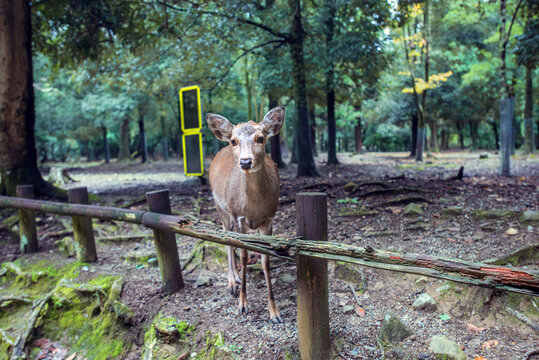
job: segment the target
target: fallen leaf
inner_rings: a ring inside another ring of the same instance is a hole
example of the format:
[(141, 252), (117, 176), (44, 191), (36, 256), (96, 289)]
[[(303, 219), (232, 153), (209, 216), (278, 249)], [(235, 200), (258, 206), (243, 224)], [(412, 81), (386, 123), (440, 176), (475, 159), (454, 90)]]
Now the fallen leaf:
[(40, 338), (36, 340), (35, 339), (34, 346), (41, 348), (47, 347), (51, 345), (51, 340), (46, 338)]
[(447, 321), (451, 319), (451, 316), (450, 316), (446, 314), (442, 314), (441, 316), (440, 314), (440, 319), (443, 321)]
[(74, 360), (76, 357), (77, 353), (74, 353), (67, 358), (64, 360)]
[(391, 206), (393, 207), (388, 207), (389, 210), (394, 214), (398, 214), (402, 212), (403, 208), (401, 207), (395, 206)]
[(498, 340), (490, 340), (485, 342), (484, 342), (482, 346), (482, 349), (488, 349), (493, 348), (498, 346), (499, 342)]
[(363, 317), (365, 316), (365, 310), (363, 308), (359, 307), (357, 307), (356, 310), (355, 310), (358, 316)]
[(516, 235), (518, 234), (518, 230), (515, 228), (509, 228), (505, 233), (510, 236)]
[(433, 213), (432, 216), (436, 218), (440, 218), (441, 216), (441, 215), (437, 213)]
[(477, 333), (486, 330), (486, 328), (484, 328), (478, 327), (472, 324), (468, 323), (466, 326), (467, 330), (473, 333)]
[(487, 359), (481, 356), (479, 356), (474, 359), (475, 360), (487, 360)]

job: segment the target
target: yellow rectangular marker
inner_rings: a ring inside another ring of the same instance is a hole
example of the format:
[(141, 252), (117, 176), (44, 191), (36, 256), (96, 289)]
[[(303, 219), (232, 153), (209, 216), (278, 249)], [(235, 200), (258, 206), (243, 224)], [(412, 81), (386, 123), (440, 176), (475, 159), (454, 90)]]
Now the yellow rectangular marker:
[(184, 172), (186, 176), (203, 176), (204, 172), (204, 163), (202, 141), (202, 135), (200, 132), (202, 127), (201, 112), (200, 89), (198, 86), (183, 87), (179, 92), (180, 112), (182, 139), (182, 144), (184, 168)]

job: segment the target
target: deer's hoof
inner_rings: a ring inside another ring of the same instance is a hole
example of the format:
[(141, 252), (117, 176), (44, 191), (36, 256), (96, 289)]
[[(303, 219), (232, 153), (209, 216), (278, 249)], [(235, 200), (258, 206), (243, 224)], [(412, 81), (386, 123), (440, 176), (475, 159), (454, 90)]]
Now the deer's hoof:
[(248, 308), (245, 306), (239, 306), (238, 309), (239, 315), (243, 315), (243, 314), (247, 315), (248, 313)]
[(270, 318), (270, 321), (274, 324), (280, 324), (284, 323), (281, 317), (279, 316), (275, 316), (272, 318)]
[(237, 296), (238, 298), (239, 292), (239, 286), (237, 286), (231, 285), (233, 286), (229, 286), (229, 290), (231, 295), (236, 298)]

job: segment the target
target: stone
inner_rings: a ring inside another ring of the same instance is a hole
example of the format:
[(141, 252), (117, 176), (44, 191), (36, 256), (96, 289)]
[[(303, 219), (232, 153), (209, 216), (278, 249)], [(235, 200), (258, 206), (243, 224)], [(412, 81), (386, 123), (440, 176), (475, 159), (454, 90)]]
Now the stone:
[(386, 313), (380, 329), (377, 336), (380, 341), (387, 344), (391, 344), (398, 343), (402, 341), (412, 334), (412, 332), (398, 317), (391, 313)]
[(508, 210), (498, 209), (493, 209), (491, 210), (475, 210), (471, 212), (471, 214), (476, 220), (485, 219), (500, 219), (502, 218), (511, 216), (515, 214), (514, 212)]
[(460, 345), (443, 335), (438, 335), (431, 338), (429, 349), (438, 359), (459, 360), (466, 360), (467, 358)]
[(520, 219), (521, 223), (528, 224), (539, 224), (539, 211), (533, 210), (527, 210), (522, 213)]
[(295, 277), (287, 272), (279, 277), (279, 281), (280, 281), (286, 284), (290, 284), (296, 281)]
[(480, 159), (487, 159), (488, 157), (488, 153), (481, 153), (479, 156)]
[(351, 284), (357, 289), (362, 289), (366, 288), (366, 279), (364, 275), (363, 271), (359, 266), (352, 264), (341, 262), (335, 262), (334, 274), (337, 279), (344, 281)]
[(423, 310), (429, 312), (435, 311), (437, 309), (437, 305), (433, 297), (425, 293), (423, 293), (417, 297), (412, 306), (413, 307), (418, 310)]
[(428, 282), (428, 278), (424, 276), (422, 276), (416, 280), (415, 281), (415, 285), (419, 287), (421, 287), (426, 286), (426, 285)]
[(354, 182), (348, 182), (348, 183), (344, 185), (344, 190), (348, 192), (350, 192), (356, 189), (358, 186), (359, 185)]
[(436, 289), (436, 292), (441, 292), (439, 293), (445, 292), (451, 289), (451, 285), (447, 284), (441, 286)]
[(419, 204), (413, 203), (409, 203), (404, 209), (403, 214), (410, 217), (415, 217), (420, 216), (423, 214), (423, 210)]
[(442, 210), (441, 215), (442, 217), (446, 218), (455, 216), (462, 215), (463, 212), (462, 207), (458, 206), (453, 206), (455, 207), (449, 207)]
[(354, 311), (354, 307), (350, 305), (344, 305), (342, 309), (343, 313), (350, 313)]
[(204, 275), (199, 275), (197, 278), (196, 282), (196, 286), (197, 288), (204, 287), (208, 287), (212, 285), (213, 285), (213, 280), (210, 276)]

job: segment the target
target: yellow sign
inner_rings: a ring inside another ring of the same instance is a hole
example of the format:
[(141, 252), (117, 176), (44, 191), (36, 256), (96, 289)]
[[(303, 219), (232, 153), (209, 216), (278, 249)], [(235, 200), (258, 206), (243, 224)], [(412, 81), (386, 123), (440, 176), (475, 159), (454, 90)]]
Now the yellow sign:
[(202, 127), (201, 114), (200, 89), (198, 86), (191, 86), (180, 89), (179, 93), (180, 113), (182, 137), (182, 144), (184, 164), (184, 171), (186, 176), (202, 176), (204, 173), (203, 150), (202, 143), (202, 135), (200, 131)]

